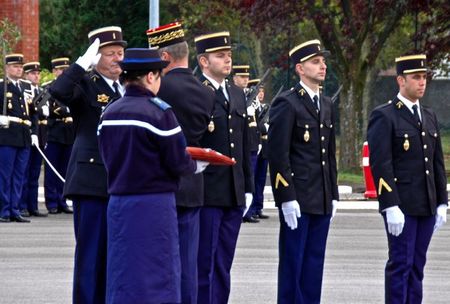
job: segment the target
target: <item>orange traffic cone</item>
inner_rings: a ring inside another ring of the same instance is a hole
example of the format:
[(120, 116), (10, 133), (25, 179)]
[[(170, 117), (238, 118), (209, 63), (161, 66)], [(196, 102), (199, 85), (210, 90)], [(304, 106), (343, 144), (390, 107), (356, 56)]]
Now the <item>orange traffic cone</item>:
[(365, 190), (364, 196), (367, 198), (376, 198), (377, 196), (376, 190), (371, 170), (370, 166), (369, 153), (369, 148), (367, 140), (363, 145), (362, 156), (362, 163), (365, 182), (366, 192)]

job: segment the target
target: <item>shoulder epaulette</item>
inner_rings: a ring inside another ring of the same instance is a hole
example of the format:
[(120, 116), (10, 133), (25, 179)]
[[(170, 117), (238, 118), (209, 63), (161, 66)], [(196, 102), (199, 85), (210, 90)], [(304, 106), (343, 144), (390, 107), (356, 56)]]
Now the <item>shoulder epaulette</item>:
[(149, 99), (152, 103), (156, 105), (161, 109), (164, 111), (172, 107), (167, 103), (161, 99), (157, 97), (154, 97)]
[(91, 79), (95, 82), (99, 79), (99, 76), (97, 74), (93, 73), (91, 73), (90, 78)]

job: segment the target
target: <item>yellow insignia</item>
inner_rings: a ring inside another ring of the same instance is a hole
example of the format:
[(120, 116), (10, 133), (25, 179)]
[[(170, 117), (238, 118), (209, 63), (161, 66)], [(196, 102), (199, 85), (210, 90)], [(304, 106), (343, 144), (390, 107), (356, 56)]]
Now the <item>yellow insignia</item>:
[(277, 173), (275, 180), (275, 189), (279, 189), (278, 188), (280, 181), (284, 187), (288, 187), (289, 185), (285, 179), (284, 179), (280, 173)]
[(310, 134), (308, 129), (309, 127), (309, 125), (305, 125), (306, 130), (304, 134), (304, 141), (307, 142), (308, 142), (310, 138)]
[(11, 92), (7, 92), (6, 95), (7, 98), (12, 98), (12, 96), (13, 96)]
[(385, 182), (383, 178), (380, 178), (379, 181), (378, 191), (378, 195), (381, 195), (381, 193), (384, 187), (388, 192), (392, 192), (392, 188)]
[(213, 121), (211, 120), (208, 125), (208, 130), (211, 134), (215, 129), (215, 126)]
[(400, 101), (396, 103), (396, 106), (399, 110), (403, 105), (404, 104)]
[(99, 94), (101, 95), (97, 95), (97, 101), (101, 103), (107, 103), (109, 100), (109, 96), (105, 94)]
[(408, 151), (410, 147), (410, 144), (408, 138), (408, 134), (406, 134), (405, 135), (404, 134), (405, 140), (403, 144), (403, 147), (405, 151)]
[(94, 73), (91, 77), (91, 78), (94, 82), (99, 78), (97, 77), (100, 77), (95, 74)]
[(299, 90), (300, 95), (302, 96), (307, 92), (302, 88), (303, 89)]

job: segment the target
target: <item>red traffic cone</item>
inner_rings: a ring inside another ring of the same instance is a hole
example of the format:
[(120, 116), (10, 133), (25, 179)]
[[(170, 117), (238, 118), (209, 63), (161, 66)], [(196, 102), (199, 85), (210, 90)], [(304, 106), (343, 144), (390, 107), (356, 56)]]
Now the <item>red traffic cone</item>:
[(365, 182), (366, 192), (365, 190), (364, 196), (367, 198), (376, 198), (377, 196), (376, 190), (371, 170), (370, 166), (369, 153), (369, 148), (367, 140), (363, 145), (362, 154), (362, 164)]

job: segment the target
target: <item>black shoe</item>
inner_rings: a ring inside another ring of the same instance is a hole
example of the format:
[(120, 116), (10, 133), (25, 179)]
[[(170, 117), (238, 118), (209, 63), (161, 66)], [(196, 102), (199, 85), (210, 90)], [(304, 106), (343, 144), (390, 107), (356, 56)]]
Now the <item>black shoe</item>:
[(246, 223), (259, 223), (259, 220), (256, 219), (252, 217), (243, 217), (243, 222)]
[(10, 222), (10, 218), (8, 217), (0, 217), (0, 222), (7, 223), (5, 222)]
[(33, 210), (35, 211), (31, 211), (30, 214), (30, 215), (38, 217), (46, 217), (49, 215), (46, 213), (42, 212), (38, 210)]
[(73, 210), (70, 207), (66, 206), (65, 207), (61, 207), (60, 206), (59, 211), (64, 213), (67, 214), (73, 214)]
[(263, 212), (261, 211), (257, 213), (252, 217), (262, 219), (266, 219), (271, 218), (267, 215), (263, 214)]
[(61, 212), (57, 209), (59, 208), (50, 208), (49, 210), (49, 214), (57, 214)]
[(30, 217), (30, 212), (29, 214), (28, 210), (24, 209), (22, 210), (20, 210), (20, 215), (23, 217)]
[(25, 218), (20, 215), (19, 216), (13, 217), (10, 218), (11, 221), (14, 222), (26, 223), (30, 223), (30, 220), (29, 220)]

